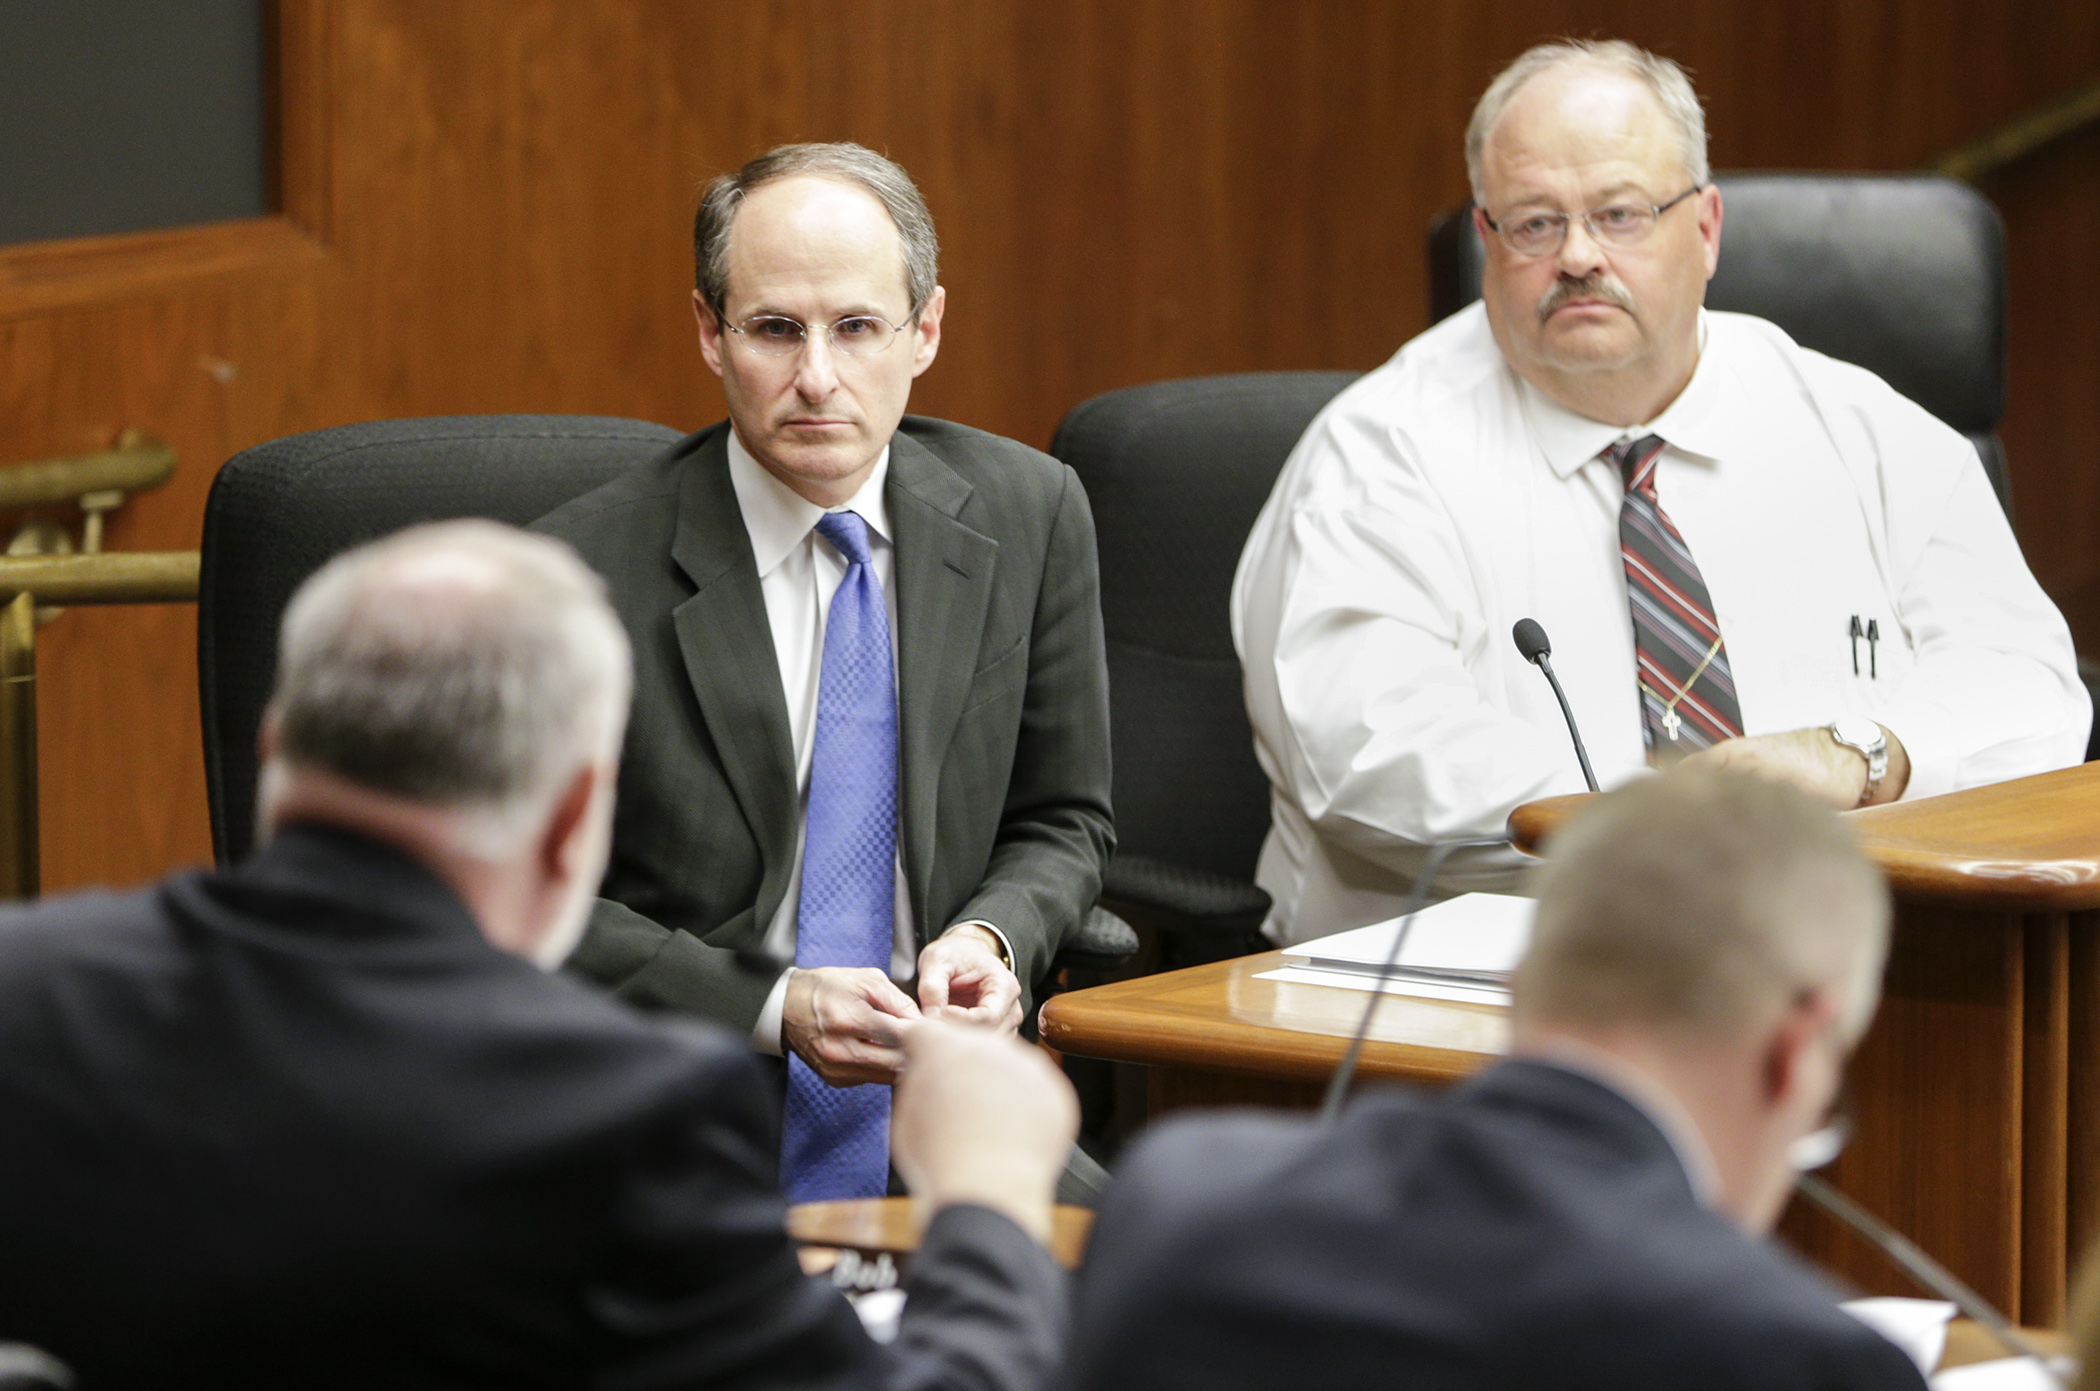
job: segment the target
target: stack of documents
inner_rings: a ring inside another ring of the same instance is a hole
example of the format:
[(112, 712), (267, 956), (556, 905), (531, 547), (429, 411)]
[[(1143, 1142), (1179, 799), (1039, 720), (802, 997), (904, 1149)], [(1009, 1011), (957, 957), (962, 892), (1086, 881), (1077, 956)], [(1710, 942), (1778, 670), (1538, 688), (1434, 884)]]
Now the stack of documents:
[[(1508, 1001), (1508, 978), (1529, 944), (1535, 901), (1525, 897), (1476, 893), (1463, 895), (1424, 909), (1414, 917), (1385, 990), (1390, 993), (1500, 1005)], [(1399, 918), (1300, 943), (1285, 950), (1286, 966), (1259, 978), (1367, 990), (1379, 989), (1378, 978), (1403, 922)]]

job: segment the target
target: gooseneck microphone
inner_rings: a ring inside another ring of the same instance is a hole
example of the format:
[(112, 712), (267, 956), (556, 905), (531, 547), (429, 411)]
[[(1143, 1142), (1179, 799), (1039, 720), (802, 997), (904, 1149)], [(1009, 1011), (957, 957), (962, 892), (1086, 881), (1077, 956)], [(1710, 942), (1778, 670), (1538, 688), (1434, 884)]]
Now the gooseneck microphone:
[(1525, 659), (1540, 668), (1551, 686), (1562, 710), (1587, 787), (1593, 793), (1599, 791), (1580, 733), (1567, 698), (1550, 662), (1550, 642), (1542, 626), (1527, 616), (1517, 621), (1512, 630), (1513, 639), (1518, 650)]
[(1429, 847), (1429, 854), (1413, 886), (1392, 943), (1372, 987), (1372, 992), (1351, 1042), (1329, 1083), (1316, 1123), (1323, 1130), (1334, 1122), (1347, 1096), (1376, 1011), (1384, 995), (1384, 987), (1395, 972), (1400, 953), (1416, 917), (1424, 905), (1442, 865), (1453, 852), (1463, 849), (1504, 847), (1510, 842), (1500, 838), (1437, 842)]

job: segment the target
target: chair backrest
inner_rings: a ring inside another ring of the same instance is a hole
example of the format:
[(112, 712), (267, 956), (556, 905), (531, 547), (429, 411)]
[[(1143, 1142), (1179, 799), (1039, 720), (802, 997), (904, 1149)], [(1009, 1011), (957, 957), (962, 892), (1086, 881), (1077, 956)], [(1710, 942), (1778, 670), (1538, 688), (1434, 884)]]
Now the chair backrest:
[(1051, 452), (1076, 470), (1088, 491), (1098, 533), (1111, 705), (1113, 792), (1120, 854), (1140, 855), (1248, 882), (1269, 823), (1269, 786), (1256, 761), (1228, 619), (1229, 591), (1241, 549), (1283, 463), (1314, 415), (1357, 375), (1347, 372), (1288, 372), (1220, 376), (1163, 382), (1111, 392), (1079, 404), (1060, 423)]
[(251, 448), (229, 459), (215, 478), (205, 510), (199, 602), (199, 676), (208, 795), (215, 853), (222, 864), (237, 861), (251, 846), (257, 773), (255, 739), (274, 680), (278, 624), (291, 595), (303, 580), (336, 553), (418, 521), (480, 516), (523, 525), (658, 454), (682, 436), (668, 427), (618, 417), (494, 415), (381, 421), (302, 433)]
[[(1801, 344), (1874, 372), (1975, 443), (2001, 502), (2011, 509), (2003, 452), (1995, 433), (2005, 409), (2005, 301), (2003, 227), (1992, 205), (1969, 185), (1934, 175), (1736, 173), (1717, 175), (1724, 209), (1721, 258), (1705, 302), (1712, 309), (1751, 313), (1774, 322)], [(1438, 218), (1429, 240), (1432, 315), (1441, 320), (1478, 298), (1483, 252), (1467, 206)]]

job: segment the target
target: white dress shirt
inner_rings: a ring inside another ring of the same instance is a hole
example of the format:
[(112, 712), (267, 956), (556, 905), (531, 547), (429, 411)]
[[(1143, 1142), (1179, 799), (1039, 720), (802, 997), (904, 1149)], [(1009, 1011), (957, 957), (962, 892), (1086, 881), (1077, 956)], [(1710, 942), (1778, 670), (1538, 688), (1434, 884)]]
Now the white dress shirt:
[[(1609, 788), (1647, 770), (1618, 525), (1623, 482), (1600, 452), (1621, 437), (1661, 434), (1658, 498), (1694, 554), (1715, 603), (1748, 735), (1821, 726), (1846, 713), (1875, 719), (1901, 738), (1912, 762), (1907, 799), (2064, 767), (2081, 759), (2091, 714), (2063, 619), (2032, 578), (1971, 445), (1870, 373), (1799, 347), (1771, 323), (1735, 313), (1702, 315), (1703, 352), (1691, 384), (1651, 425), (1630, 431), (1579, 417), (1527, 386), (1503, 361), (1477, 303), (1421, 336), (1329, 404), (1295, 449), (1250, 536), (1232, 591), (1232, 618), (1260, 760), (1272, 781), (1272, 824), (1257, 877), (1277, 902), (1267, 930), (1286, 943), (1396, 915), (1431, 841), (1500, 836), (1516, 805), (1584, 788), (1562, 717), (1545, 678), (1515, 651), (1510, 628), (1524, 616), (1541, 622), (1600, 782)], [(1508, 849), (1453, 856), (1438, 891), (1516, 888), (1523, 857)], [(1847, 636), (1851, 618), (1879, 623), (1880, 643), (1856, 645)]]
[[(824, 639), (830, 605), (849, 564), (814, 528), (826, 512), (856, 512), (867, 526), (871, 564), (885, 596), (894, 673), (896, 660), (897, 613), (893, 582), (894, 547), (884, 493), (891, 452), (885, 447), (866, 481), (847, 502), (827, 510), (795, 493), (753, 458), (732, 429), (728, 443), (731, 481), (750, 541), (782, 679), (797, 777), (796, 841), (791, 876), (782, 901), (767, 928), (763, 947), (778, 960), (793, 960), (796, 946), (804, 842)], [(900, 862), (894, 880), (894, 933), (890, 976), (901, 984), (915, 975), (918, 951), (914, 916)], [(766, 1054), (780, 1055), (782, 1013), (791, 967), (777, 978), (752, 1032), (753, 1044)]]

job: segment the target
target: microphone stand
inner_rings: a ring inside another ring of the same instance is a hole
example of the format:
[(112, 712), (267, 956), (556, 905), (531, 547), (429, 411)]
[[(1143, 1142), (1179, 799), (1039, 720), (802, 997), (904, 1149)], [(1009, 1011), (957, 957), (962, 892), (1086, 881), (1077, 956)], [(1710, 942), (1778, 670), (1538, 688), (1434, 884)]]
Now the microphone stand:
[(1981, 1325), (2014, 1356), (2032, 1358), (2057, 1385), (2067, 1385), (2054, 1360), (2034, 1345), (2007, 1317), (1903, 1235), (1817, 1175), (1805, 1172), (1796, 1175), (1796, 1189), (1801, 1195), (1870, 1242), (1915, 1281), (1956, 1306), (1966, 1316)]
[(1372, 993), (1350, 1044), (1328, 1085), (1316, 1122), (1322, 1130), (1334, 1123), (1350, 1088), (1357, 1064), (1378, 1006), (1385, 992), (1383, 988), (1393, 975), (1401, 949), (1446, 858), (1459, 849), (1501, 847), (1509, 843), (1500, 838), (1441, 842), (1432, 845), (1421, 874), (1417, 877), (1390, 948), (1373, 985)]

